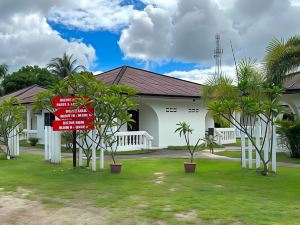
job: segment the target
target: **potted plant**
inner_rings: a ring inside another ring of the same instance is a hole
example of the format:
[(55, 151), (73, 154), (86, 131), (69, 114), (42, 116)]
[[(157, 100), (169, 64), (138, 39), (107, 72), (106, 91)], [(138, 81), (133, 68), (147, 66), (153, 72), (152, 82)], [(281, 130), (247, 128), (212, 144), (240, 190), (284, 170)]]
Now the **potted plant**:
[(180, 122), (177, 124), (175, 124), (179, 127), (175, 130), (175, 134), (177, 132), (179, 132), (179, 137), (184, 136), (184, 137), (186, 144), (187, 147), (190, 154), (190, 162), (185, 162), (184, 164), (185, 172), (188, 173), (194, 173), (196, 168), (196, 163), (194, 163), (194, 154), (197, 147), (201, 138), (199, 138), (194, 146), (191, 146), (190, 141), (190, 133), (191, 135), (193, 131), (190, 127), (190, 125), (185, 122)]
[(115, 132), (111, 132), (113, 133), (108, 134), (104, 137), (104, 141), (106, 148), (106, 149), (109, 153), (111, 155), (112, 163), (110, 163), (110, 169), (111, 173), (120, 173), (122, 168), (122, 163), (118, 163), (116, 162), (117, 144), (117, 137), (115, 136)]

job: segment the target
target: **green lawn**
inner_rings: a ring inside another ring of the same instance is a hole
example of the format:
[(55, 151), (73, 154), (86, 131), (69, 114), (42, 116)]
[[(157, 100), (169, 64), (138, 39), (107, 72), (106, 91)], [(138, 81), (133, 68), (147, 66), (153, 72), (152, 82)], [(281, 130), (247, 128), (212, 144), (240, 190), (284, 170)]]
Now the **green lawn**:
[[(183, 163), (186, 159), (142, 159), (122, 160), (123, 170), (121, 174), (110, 174), (107, 164), (104, 172), (91, 172), (86, 169), (72, 169), (70, 160), (66, 159), (59, 165), (52, 165), (43, 161), (43, 156), (27, 154), (22, 154), (20, 158), (9, 161), (0, 158), (0, 187), (7, 191), (14, 191), (18, 186), (33, 191), (29, 198), (41, 200), (46, 204), (51, 204), (57, 207), (63, 207), (62, 200), (89, 203), (100, 209), (104, 208), (113, 211), (112, 224), (118, 224), (129, 218), (131, 222), (125, 224), (140, 224), (144, 221), (157, 225), (159, 220), (169, 224), (296, 224), (300, 224), (300, 169), (279, 167), (276, 175), (272, 174), (268, 177), (264, 177), (258, 174), (253, 170), (241, 169), (240, 162), (236, 162), (217, 160), (196, 160), (198, 168), (196, 174), (184, 174), (183, 169)], [(184, 215), (191, 215), (186, 218), (177, 218), (177, 214)], [(156, 183), (159, 179), (163, 183)], [(158, 172), (162, 174), (154, 174)]]
[[(300, 158), (291, 158), (288, 153), (280, 152), (278, 152), (277, 155), (277, 160), (278, 162), (282, 162), (295, 163), (300, 164)], [(233, 151), (225, 150), (227, 151), (217, 152), (213, 153), (217, 155), (225, 156), (233, 158), (241, 158), (241, 151)], [(252, 157), (254, 160), (255, 156), (255, 151), (253, 151), (252, 153)], [(246, 151), (247, 155), (249, 154)]]

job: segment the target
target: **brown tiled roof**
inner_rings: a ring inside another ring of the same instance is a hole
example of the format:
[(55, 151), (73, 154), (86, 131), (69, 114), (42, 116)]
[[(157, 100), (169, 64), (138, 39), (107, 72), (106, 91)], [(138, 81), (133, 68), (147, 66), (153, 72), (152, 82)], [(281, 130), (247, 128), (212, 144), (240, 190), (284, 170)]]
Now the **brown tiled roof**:
[(284, 82), (284, 86), (286, 89), (286, 91), (287, 93), (300, 92), (300, 72), (298, 72), (296, 73), (288, 75), (292, 77), (287, 79)]
[(0, 100), (0, 101), (7, 98), (14, 97), (15, 97), (21, 100), (21, 103), (24, 104), (32, 103), (36, 94), (47, 90), (47, 89), (37, 85), (32, 85), (32, 86), (25, 88), (9, 94), (1, 97)]
[(97, 78), (102, 80), (106, 84), (115, 84), (126, 85), (132, 87), (136, 89), (139, 95), (161, 96), (182, 97), (188, 97), (199, 98), (201, 93), (201, 89), (202, 85), (188, 81), (183, 80), (176, 78), (171, 77), (140, 69), (128, 66), (123, 66), (97, 75)]

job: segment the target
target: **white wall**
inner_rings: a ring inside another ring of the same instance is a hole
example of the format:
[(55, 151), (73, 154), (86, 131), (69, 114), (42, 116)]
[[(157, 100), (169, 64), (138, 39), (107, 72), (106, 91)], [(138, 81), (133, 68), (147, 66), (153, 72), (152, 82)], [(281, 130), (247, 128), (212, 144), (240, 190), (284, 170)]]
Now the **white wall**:
[[(171, 98), (159, 97), (155, 98), (151, 97), (141, 97), (136, 100), (137, 103), (141, 102), (150, 106), (156, 113), (159, 119), (158, 130), (158, 134), (149, 132), (153, 136), (158, 136), (159, 147), (176, 146), (181, 145), (185, 145), (184, 137), (180, 138), (178, 133), (173, 132), (177, 129), (176, 124), (180, 121), (184, 121), (191, 125), (191, 128), (194, 129), (193, 133), (191, 136), (191, 145), (195, 144), (199, 137), (203, 138), (205, 135), (205, 118), (207, 111), (199, 99), (181, 98)], [(166, 112), (166, 108), (176, 108), (176, 112)], [(189, 112), (189, 109), (197, 109), (197, 112)], [(144, 123), (140, 120), (140, 125)], [(151, 121), (147, 121), (148, 125)]]
[(205, 117), (205, 130), (208, 130), (208, 128), (214, 128), (214, 121), (210, 114), (209, 113), (208, 111)]
[(139, 105), (139, 130), (148, 132), (152, 137), (153, 135), (153, 140), (152, 145), (155, 147), (159, 147), (159, 119), (155, 111), (149, 106), (140, 102)]

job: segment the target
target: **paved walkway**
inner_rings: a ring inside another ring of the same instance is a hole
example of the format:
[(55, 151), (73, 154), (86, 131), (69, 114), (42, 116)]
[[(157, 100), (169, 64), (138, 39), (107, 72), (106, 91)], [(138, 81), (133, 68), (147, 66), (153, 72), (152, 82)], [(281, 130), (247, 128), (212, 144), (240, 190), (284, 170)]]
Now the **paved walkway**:
[[(189, 158), (190, 154), (187, 150), (175, 150), (163, 149), (159, 149), (152, 152), (147, 153), (143, 154), (125, 155), (118, 155), (117, 157), (120, 159), (125, 159), (146, 158)], [(234, 158), (212, 154), (207, 150), (204, 150), (196, 152), (195, 153), (194, 157), (197, 158), (212, 159), (219, 160), (240, 161), (240, 159), (238, 158)], [(20, 147), (20, 151), (22, 152), (26, 152), (30, 153), (43, 155), (44, 154), (44, 150), (35, 148), (27, 147)], [(291, 163), (277, 162), (278, 167), (279, 166), (295, 168), (300, 168), (300, 164)], [(228, 149), (232, 150), (231, 146), (225, 148), (217, 149), (213, 150), (216, 152), (220, 152)], [(72, 153), (62, 153), (62, 157), (70, 158), (72, 157)], [(105, 159), (110, 159), (110, 155), (105, 155)], [(235, 149), (233, 150), (237, 150), (239, 149)], [(255, 162), (255, 160), (252, 161)]]

